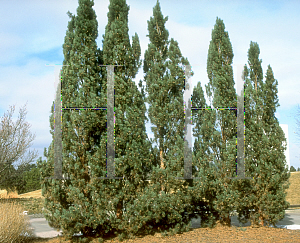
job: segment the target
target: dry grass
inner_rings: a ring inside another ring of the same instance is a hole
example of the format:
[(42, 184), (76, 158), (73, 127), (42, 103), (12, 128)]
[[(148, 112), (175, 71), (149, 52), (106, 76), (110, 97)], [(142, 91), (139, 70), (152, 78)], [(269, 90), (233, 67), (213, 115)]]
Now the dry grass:
[(7, 191), (5, 190), (0, 190), (0, 198), (18, 198), (18, 194), (15, 192), (11, 193), (8, 195), (7, 196)]
[(289, 179), (290, 185), (288, 189), (285, 191), (287, 191), (287, 195), (286, 200), (292, 205), (300, 205), (300, 192), (299, 187), (300, 189), (300, 172), (291, 172), (291, 175)]
[[(5, 202), (6, 203), (0, 203), (0, 243), (9, 242), (26, 242), (25, 237), (20, 235), (28, 235), (29, 237), (33, 237), (33, 231), (29, 227), (29, 222), (27, 218), (23, 214), (24, 209), (21, 205), (13, 203), (9, 203)], [(8, 196), (6, 190), (0, 190), (0, 198), (18, 198), (18, 194), (16, 192), (10, 193)]]
[(30, 197), (37, 198), (41, 198), (45, 199), (44, 198), (42, 195), (42, 190), (40, 190), (42, 189), (38, 190), (22, 194), (19, 195), (19, 198), (32, 198)]

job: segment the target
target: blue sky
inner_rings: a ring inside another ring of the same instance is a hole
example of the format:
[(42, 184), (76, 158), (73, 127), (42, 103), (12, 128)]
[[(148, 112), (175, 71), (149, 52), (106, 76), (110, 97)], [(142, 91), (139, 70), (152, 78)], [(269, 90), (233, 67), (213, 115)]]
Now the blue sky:
[[(263, 72), (265, 77), (268, 64), (272, 67), (275, 77), (278, 81), (278, 94), (280, 106), (276, 114), (280, 124), (287, 124), (289, 129), (288, 135), (289, 139), (290, 164), (297, 168), (300, 167), (299, 144), (299, 138), (295, 132), (297, 132), (296, 116), (300, 102), (300, 83), (298, 77), (300, 51), (299, 47), (300, 31), (300, 1), (197, 1), (161, 0), (160, 4), (163, 15), (170, 17), (165, 26), (169, 32), (169, 39), (173, 38), (178, 41), (183, 56), (187, 57), (195, 74), (192, 78), (193, 87), (200, 81), (204, 90), (208, 80), (206, 69), (207, 55), (212, 32), (217, 16), (223, 20), (233, 47), (233, 70), (236, 81), (237, 66), (247, 64), (247, 53), (251, 41), (257, 42), (260, 48)], [(55, 79), (54, 67), (44, 66), (48, 64), (62, 64), (64, 58), (62, 49), (69, 19), (67, 11), (77, 15), (76, 10), (78, 6), (78, 0), (6, 1), (2, 5), (0, 11), (0, 52), (0, 114), (1, 118), (8, 111), (10, 106), (17, 105), (12, 120), (17, 121), (20, 109), (28, 100), (26, 120), (31, 125), (30, 132), (36, 136), (29, 150), (37, 150), (40, 156), (44, 159), (43, 153), (44, 147), (48, 148), (52, 140), (49, 121), (50, 111), (55, 92), (54, 83)], [(148, 37), (147, 22), (153, 14), (153, 9), (157, 0), (140, 1), (136, 0), (126, 0), (129, 7), (129, 40), (137, 32), (141, 46), (141, 59), (145, 58), (144, 53), (148, 46), (149, 41)], [(98, 27), (98, 35), (97, 44), (102, 50), (102, 39), (107, 21), (107, 16), (109, 0), (95, 1), (94, 9), (97, 15)], [(142, 67), (135, 79), (136, 84), (144, 77)], [(146, 126), (149, 138), (153, 138), (150, 121)]]

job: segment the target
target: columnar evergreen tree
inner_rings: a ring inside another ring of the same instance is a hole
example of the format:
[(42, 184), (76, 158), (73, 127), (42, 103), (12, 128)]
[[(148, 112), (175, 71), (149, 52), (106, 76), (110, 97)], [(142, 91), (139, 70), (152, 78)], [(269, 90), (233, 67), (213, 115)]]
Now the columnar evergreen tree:
[[(46, 197), (46, 203), (53, 215), (48, 215), (49, 220), (56, 226), (61, 228), (67, 232), (69, 236), (80, 231), (85, 235), (89, 235), (95, 232), (100, 233), (123, 229), (133, 215), (134, 206), (129, 209), (127, 216), (123, 218), (122, 224), (119, 223), (122, 218), (122, 208), (133, 202), (136, 197), (143, 189), (145, 182), (145, 174), (150, 171), (151, 166), (150, 159), (151, 143), (146, 138), (144, 119), (145, 107), (142, 97), (132, 80), (138, 69), (140, 50), (138, 35), (133, 36), (133, 44), (131, 48), (128, 36), (127, 17), (129, 8), (124, 1), (111, 1), (108, 14), (109, 20), (106, 30), (103, 51), (96, 50), (97, 24), (92, 7), (93, 3), (88, 1), (79, 1), (78, 14), (76, 18), (69, 13), (72, 19), (69, 24), (64, 46), (65, 64), (71, 65), (63, 69), (63, 81), (62, 88), (63, 106), (70, 107), (107, 107), (107, 81), (106, 68), (99, 67), (100, 64), (109, 65), (120, 64), (126, 66), (116, 69), (115, 73), (116, 139), (115, 153), (116, 176), (124, 176), (126, 180), (97, 180), (93, 177), (106, 177), (106, 127), (105, 114), (100, 112), (83, 111), (79, 113), (63, 111), (63, 131), (64, 157), (63, 172), (73, 180), (64, 182), (64, 187), (59, 181), (43, 182), (47, 190), (43, 191)], [(47, 152), (45, 149), (45, 155), (49, 162), (42, 165), (43, 177), (53, 175), (53, 142)], [(107, 217), (107, 211), (117, 212), (117, 219)], [(50, 120), (53, 136), (53, 105)], [(101, 80), (96, 74), (101, 74)], [(90, 214), (96, 210), (97, 214)]]
[(265, 84), (263, 81), (263, 74), (261, 64), (262, 61), (258, 59), (260, 51), (257, 43), (251, 42), (248, 54), (248, 63), (251, 68), (244, 67), (245, 93), (246, 134), (245, 147), (245, 168), (249, 175), (255, 179), (244, 181), (239, 184), (239, 205), (237, 209), (240, 221), (244, 222), (250, 219), (251, 224), (264, 226), (264, 222), (275, 225), (278, 221), (284, 217), (284, 210), (288, 208), (288, 204), (285, 200), (286, 195), (285, 191), (288, 186), (288, 181), (289, 175), (288, 170), (285, 166), (284, 144), (285, 140), (284, 134), (275, 115), (276, 107), (278, 107), (277, 88), (278, 83), (274, 78), (272, 70), (270, 66), (268, 66)]
[[(261, 94), (263, 87), (263, 75), (261, 65), (261, 60), (258, 59), (258, 55), (256, 47), (251, 44), (251, 47), (248, 52), (248, 61), (252, 71), (250, 79), (249, 76), (250, 72), (245, 64), (244, 69), (243, 78), (245, 83), (244, 87), (245, 95), (244, 99), (245, 101), (244, 105), (245, 109), (245, 159), (244, 157), (245, 165), (245, 176), (253, 177), (257, 173), (257, 161), (261, 153), (263, 130), (261, 122), (261, 116), (262, 108), (261, 99), (257, 99)], [(253, 181), (249, 180), (242, 180), (236, 183), (236, 187), (239, 188), (239, 196), (237, 210), (239, 220), (244, 223), (250, 218), (250, 212), (255, 209), (251, 203), (255, 197), (252, 193), (251, 188)]]
[[(115, 93), (115, 116), (116, 120), (115, 131), (115, 161), (116, 177), (124, 176), (125, 180), (114, 179), (112, 180), (104, 180), (96, 185), (94, 190), (103, 193), (95, 195), (95, 199), (100, 201), (111, 211), (116, 211), (116, 218), (110, 220), (110, 225), (116, 231), (121, 231), (132, 234), (141, 228), (137, 222), (140, 222), (140, 218), (136, 215), (141, 211), (136, 208), (137, 203), (143, 211), (146, 206), (140, 198), (147, 184), (146, 177), (151, 170), (152, 162), (152, 158), (151, 154), (152, 148), (151, 143), (147, 137), (145, 125), (146, 116), (145, 115), (146, 109), (144, 101), (144, 92), (140, 92), (132, 79), (135, 77), (141, 64), (140, 57), (141, 52), (138, 35), (132, 36), (132, 44), (130, 44), (128, 33), (128, 15), (129, 7), (124, 0), (110, 0), (108, 15), (108, 21), (103, 38), (103, 65), (124, 65), (115, 67), (114, 77)], [(103, 67), (103, 79), (107, 81), (107, 75), (106, 68)], [(102, 95), (107, 93), (107, 86), (104, 82)], [(106, 96), (104, 96), (103, 104), (106, 104)], [(101, 167), (105, 167), (105, 162), (102, 158), (103, 163)], [(126, 209), (126, 214), (122, 209)], [(107, 203), (111, 200), (111, 204)]]
[(218, 175), (213, 163), (216, 161), (216, 154), (218, 150), (218, 144), (220, 144), (220, 138), (221, 138), (216, 126), (216, 110), (211, 110), (206, 103), (203, 90), (199, 81), (197, 85), (194, 89), (192, 97), (192, 106), (197, 107), (206, 108), (206, 110), (193, 110), (192, 115), (193, 124), (195, 124), (193, 136), (195, 137), (193, 156), (193, 163), (198, 169), (197, 171), (193, 166), (193, 177), (199, 177), (202, 179), (194, 179), (193, 186), (189, 191), (191, 198), (191, 204), (194, 208), (189, 212), (192, 216), (196, 211), (201, 218), (201, 226), (204, 227), (208, 226), (212, 227), (216, 222), (219, 215), (218, 211), (214, 209), (214, 202), (216, 199), (216, 178)]
[[(62, 115), (63, 164), (63, 174), (72, 179), (64, 182), (60, 180), (48, 180), (44, 178), (53, 176), (54, 156), (54, 101), (51, 109), (50, 124), (53, 140), (48, 151), (45, 148), (44, 155), (48, 159), (39, 165), (42, 174), (43, 182), (42, 192), (45, 199), (46, 219), (50, 221), (54, 226), (61, 228), (70, 236), (80, 231), (85, 235), (90, 235), (93, 229), (91, 214), (93, 210), (91, 191), (89, 184), (91, 180), (88, 169), (89, 162), (94, 162), (88, 158), (89, 152), (93, 155), (96, 146), (94, 139), (100, 132), (104, 133), (106, 128), (105, 119), (105, 114), (100, 111), (85, 111), (63, 110)], [(98, 93), (99, 87), (101, 80), (99, 76), (98, 57), (99, 52), (95, 40), (98, 34), (96, 16), (92, 7), (94, 1), (80, 0), (77, 12), (77, 18), (68, 12), (68, 14), (71, 19), (68, 25), (68, 29), (63, 47), (64, 54), (65, 58), (63, 64), (68, 66), (64, 66), (62, 70), (62, 103), (63, 107), (100, 107), (101, 100)], [(94, 130), (96, 126), (98, 130)]]
[(268, 145), (265, 149), (265, 152), (269, 154), (265, 160), (266, 172), (265, 178), (263, 186), (269, 193), (263, 195), (259, 200), (265, 200), (264, 204), (260, 205), (263, 212), (261, 215), (261, 222), (266, 219), (268, 223), (274, 225), (285, 216), (285, 211), (290, 205), (286, 200), (286, 189), (289, 187), (288, 180), (290, 176), (286, 167), (286, 158), (284, 152), (286, 149), (286, 140), (285, 135), (282, 129), (279, 125), (279, 121), (275, 116), (276, 108), (279, 107), (279, 102), (277, 94), (278, 92), (278, 82), (274, 77), (272, 69), (270, 65), (268, 66), (264, 88), (264, 110), (262, 118), (267, 137)]
[[(128, 35), (128, 7), (125, 1), (111, 1), (109, 6), (108, 21), (103, 42), (103, 51), (96, 49), (97, 27), (96, 16), (92, 8), (93, 1), (80, 0), (76, 18), (69, 13), (72, 19), (69, 24), (64, 46), (65, 59), (63, 63), (71, 65), (63, 68), (62, 97), (63, 107), (107, 107), (107, 69), (98, 65), (125, 65), (121, 67), (115, 67), (114, 77), (115, 95), (115, 163), (115, 177), (125, 177), (125, 180), (113, 179), (97, 179), (97, 177), (106, 177), (106, 121), (105, 112), (97, 111), (63, 111), (62, 127), (63, 133), (63, 173), (72, 179), (65, 181), (63, 185), (61, 181), (45, 181), (44, 193), (46, 197), (46, 203), (52, 214), (47, 216), (54, 225), (60, 226), (69, 238), (75, 233), (81, 231), (85, 236), (97, 233), (101, 235), (109, 232), (122, 231), (129, 233), (134, 229), (131, 225), (137, 211), (132, 203), (136, 203), (137, 195), (141, 195), (146, 183), (146, 175), (151, 169), (151, 143), (147, 139), (145, 124), (145, 111), (144, 96), (140, 93), (132, 80), (135, 76), (140, 65), (140, 47), (137, 33), (133, 38), (131, 46)], [(53, 175), (53, 142), (47, 154), (48, 162), (43, 164), (43, 177)], [(108, 211), (115, 212), (117, 217), (108, 217)], [(53, 131), (53, 114), (50, 118), (50, 123)], [(128, 213), (122, 212), (124, 207)]]
[[(217, 158), (214, 164), (217, 176), (215, 182), (216, 198), (214, 202), (214, 209), (219, 212), (220, 223), (226, 225), (230, 225), (231, 223), (230, 215), (234, 209), (237, 195), (233, 187), (234, 182), (227, 177), (231, 177), (236, 176), (236, 110), (218, 110), (216, 113), (216, 122), (221, 131), (219, 132), (220, 138), (220, 143), (216, 145), (218, 150), (215, 154), (216, 158)], [(235, 93), (232, 66), (233, 55), (232, 46), (228, 34), (225, 30), (225, 26), (222, 20), (217, 18), (216, 23), (212, 32), (212, 39), (209, 47), (207, 63), (207, 70), (209, 82), (206, 88), (207, 95), (211, 101), (214, 108), (229, 108), (237, 106), (236, 91)]]
[[(184, 156), (183, 152), (184, 136), (184, 113), (183, 104), (184, 76), (185, 74), (183, 65), (190, 65), (187, 59), (182, 56), (178, 44), (174, 39), (168, 40), (168, 32), (164, 26), (169, 17), (164, 18), (161, 12), (158, 0), (156, 5), (153, 9), (153, 15), (148, 22), (148, 29), (150, 42), (144, 56), (144, 68), (147, 96), (146, 98), (149, 105), (148, 113), (152, 124), (155, 126), (151, 128), (154, 134), (154, 141), (158, 144), (159, 139), (159, 149), (155, 148), (159, 154), (160, 164), (154, 164), (151, 176), (151, 183), (145, 192), (143, 199), (138, 199), (143, 201), (142, 205), (147, 203), (149, 212), (141, 210), (141, 215), (149, 220), (143, 222), (149, 227), (167, 231), (171, 234), (189, 230), (190, 220), (188, 217), (184, 217), (184, 211), (188, 210), (190, 201), (187, 188), (188, 182), (185, 180), (178, 180), (174, 177), (184, 177)], [(150, 200), (153, 205), (148, 205)]]

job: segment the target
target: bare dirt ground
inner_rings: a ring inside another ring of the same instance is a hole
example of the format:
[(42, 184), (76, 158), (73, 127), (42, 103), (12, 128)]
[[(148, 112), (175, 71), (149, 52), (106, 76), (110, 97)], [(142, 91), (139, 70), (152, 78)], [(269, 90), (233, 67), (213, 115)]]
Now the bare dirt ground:
[[(205, 228), (191, 229), (191, 231), (180, 234), (177, 234), (173, 236), (162, 237), (160, 234), (156, 233), (155, 235), (139, 236), (138, 238), (125, 240), (122, 242), (127, 243), (157, 243), (161, 242), (180, 243), (184, 243), (209, 242), (213, 243), (218, 242), (276, 242), (300, 242), (300, 230), (291, 230), (275, 228), (263, 227), (259, 228), (245, 227), (224, 227), (219, 225), (214, 228)], [(59, 243), (61, 242), (68, 243), (75, 242), (70, 240), (66, 240), (62, 237), (56, 237), (51, 239), (36, 239), (30, 242), (39, 243), (43, 242), (54, 243)], [(115, 243), (120, 242), (117, 237), (109, 237), (104, 240), (105, 243)], [(94, 243), (99, 241), (96, 239), (92, 239), (91, 237), (90, 242)]]

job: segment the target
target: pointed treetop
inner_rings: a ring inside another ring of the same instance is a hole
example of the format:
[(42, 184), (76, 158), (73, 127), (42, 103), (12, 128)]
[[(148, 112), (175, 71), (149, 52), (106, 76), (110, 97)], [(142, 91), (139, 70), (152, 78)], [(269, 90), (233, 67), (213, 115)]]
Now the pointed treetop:
[[(153, 43), (156, 47), (161, 49), (168, 44), (168, 40), (169, 34), (168, 30), (165, 28), (165, 24), (168, 20), (168, 16), (167, 15), (164, 19), (160, 6), (159, 2), (158, 0), (156, 5), (153, 9), (153, 18), (151, 15), (150, 20), (147, 21), (148, 25), (148, 29), (149, 35), (145, 35), (150, 38), (150, 43)], [(162, 56), (165, 57), (167, 52), (167, 51), (166, 47), (163, 51)]]
[[(141, 64), (140, 57), (140, 47), (138, 35), (136, 34), (132, 38), (132, 46), (131, 46), (129, 37), (128, 32), (129, 31), (128, 24), (128, 14), (130, 7), (127, 5), (125, 0), (111, 0), (110, 2), (108, 15), (108, 22), (105, 28), (105, 35), (103, 35), (103, 57), (104, 65), (121, 65), (125, 66), (125, 76), (129, 76), (134, 78)], [(119, 71), (122, 67), (119, 67)]]
[(231, 43), (229, 37), (228, 33), (225, 29), (225, 25), (222, 20), (217, 17), (216, 22), (216, 23), (213, 30), (212, 31), (212, 38), (211, 42), (214, 46), (214, 48), (213, 48), (215, 56), (218, 55), (218, 56), (223, 58), (223, 60), (222, 64), (231, 65), (234, 56)]
[(250, 67), (250, 78), (251, 80), (255, 80), (255, 85), (256, 89), (257, 83), (262, 84), (263, 80), (263, 73), (261, 65), (262, 61), (263, 60), (259, 59), (260, 50), (258, 45), (256, 42), (252, 42), (251, 40), (249, 51), (248, 49), (248, 63)]
[(264, 102), (265, 112), (271, 117), (275, 116), (276, 108), (280, 106), (279, 103), (278, 94), (277, 96), (278, 90), (277, 85), (278, 87), (278, 82), (274, 77), (274, 75), (272, 69), (270, 65), (268, 65), (267, 73), (265, 77), (266, 77), (266, 81), (264, 86), (264, 90), (265, 94), (264, 93), (265, 99), (265, 104)]
[[(76, 31), (78, 31), (78, 33), (82, 33), (82, 36), (87, 36), (90, 38), (97, 39), (98, 35), (98, 23), (96, 19), (96, 14), (92, 7), (94, 6), (94, 1), (92, 0), (79, 0), (79, 5), (77, 9), (77, 17), (78, 21), (76, 21)], [(89, 40), (85, 40), (88, 43)], [(81, 40), (81, 41), (85, 41), (83, 40)]]
[[(212, 39), (209, 46), (207, 62), (207, 72), (209, 80), (209, 84), (205, 88), (211, 102), (212, 92), (215, 94), (212, 101), (214, 107), (236, 107), (236, 102), (235, 100), (236, 96), (234, 86), (233, 73), (231, 64), (234, 56), (232, 47), (229, 36), (227, 31), (225, 31), (225, 26), (222, 20), (217, 17), (216, 23), (212, 32)], [(222, 95), (223, 92), (229, 93), (228, 94)], [(223, 96), (226, 98), (219, 98)], [(214, 97), (217, 97), (216, 100)]]
[(116, 20), (124, 21), (124, 22), (128, 23), (128, 13), (130, 9), (130, 7), (126, 4), (126, 0), (110, 0), (109, 9), (108, 13), (107, 14), (108, 19), (108, 23), (114, 22)]

